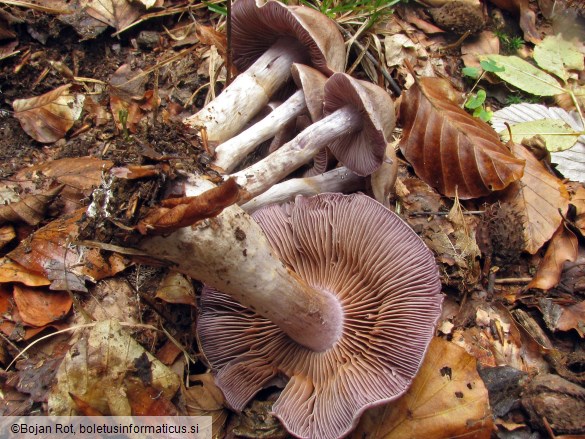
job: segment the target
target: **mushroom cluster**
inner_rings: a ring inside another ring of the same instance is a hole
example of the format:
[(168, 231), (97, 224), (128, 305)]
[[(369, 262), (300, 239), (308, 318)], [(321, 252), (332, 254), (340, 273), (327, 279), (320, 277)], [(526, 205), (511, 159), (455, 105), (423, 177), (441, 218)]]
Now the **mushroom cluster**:
[[(197, 326), (202, 349), (231, 408), (241, 411), (258, 390), (275, 384), (285, 387), (272, 410), (294, 436), (306, 438), (339, 438), (350, 432), (366, 408), (396, 399), (407, 390), (422, 361), (440, 314), (442, 299), (438, 270), (433, 256), (416, 233), (394, 213), (367, 195), (332, 193), (365, 189), (364, 176), (376, 175), (380, 181), (385, 166), (397, 169), (389, 139), (395, 125), (394, 101), (383, 88), (342, 73), (345, 57), (343, 40), (334, 22), (307, 6), (289, 6), (270, 0), (259, 7), (254, 0), (237, 0), (233, 9), (234, 61), (240, 70), (247, 69), (210, 104), (184, 122), (190, 126), (204, 131), (217, 146), (214, 164), (229, 173), (262, 142), (279, 135), (304, 114), (310, 123), (261, 160), (228, 176), (240, 186), (239, 203), (228, 207), (217, 216), (163, 236), (147, 237), (140, 247), (152, 256), (172, 262), (177, 270), (205, 283)], [(299, 90), (262, 120), (243, 131), (243, 126), (265, 107), (272, 94), (292, 78)], [(287, 180), (280, 189), (274, 185), (313, 159), (324, 164), (317, 173), (325, 172), (330, 153), (344, 166), (300, 181)], [(214, 186), (209, 181), (192, 175), (185, 184), (186, 195), (198, 195)], [(283, 204), (269, 204), (285, 199), (294, 201)]]

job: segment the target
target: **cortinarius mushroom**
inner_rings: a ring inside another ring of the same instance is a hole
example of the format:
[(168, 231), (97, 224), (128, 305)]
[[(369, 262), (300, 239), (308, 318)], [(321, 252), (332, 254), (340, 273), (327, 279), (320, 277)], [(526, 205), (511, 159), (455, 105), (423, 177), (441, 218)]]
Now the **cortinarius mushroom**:
[[(329, 295), (339, 302), (339, 338), (327, 349), (319, 352), (299, 345), (270, 321), (242, 306), (224, 293), (208, 288), (203, 291), (197, 332), (205, 355), (216, 374), (216, 380), (231, 407), (240, 411), (258, 390), (277, 383), (283, 375), (290, 379), (273, 407), (273, 411), (293, 435), (304, 438), (325, 439), (342, 437), (355, 426), (362, 412), (369, 407), (396, 399), (407, 390), (422, 361), (440, 315), (442, 299), (438, 270), (432, 254), (417, 235), (395, 214), (365, 195), (322, 194), (311, 198), (298, 197), (294, 203), (264, 208), (255, 213), (254, 217), (283, 261), (318, 293)], [(293, 312), (287, 318), (303, 322), (311, 314)], [(267, 298), (266, 307), (281, 307), (279, 297)], [(312, 334), (315, 339), (328, 335), (317, 331)]]
[(216, 156), (212, 164), (221, 168), (226, 172), (231, 172), (234, 168), (238, 164), (261, 143), (275, 136), (279, 129), (293, 119), (308, 110), (313, 120), (317, 120), (322, 115), (323, 97), (323, 90), (327, 77), (317, 70), (304, 65), (295, 63), (292, 67), (292, 76), (299, 90), (264, 118), (236, 136), (219, 145), (215, 151)]
[(232, 11), (232, 45), (235, 65), (242, 73), (214, 100), (193, 116), (188, 117), (184, 122), (192, 128), (204, 128), (209, 141), (220, 143), (236, 135), (250, 119), (266, 105), (271, 95), (283, 85), (290, 77), (291, 64), (297, 62), (311, 65), (328, 75), (336, 71), (342, 71), (345, 63), (345, 51), (343, 39), (334, 22), (323, 14), (311, 8), (303, 6), (286, 6), (276, 1), (269, 1), (262, 6), (257, 6), (255, 0), (240, 0), (234, 3)]
[(345, 73), (335, 73), (325, 82), (324, 95), (324, 117), (311, 125), (290, 141), (264, 159), (247, 168), (232, 175), (236, 181), (245, 191), (243, 202), (251, 199), (307, 162), (327, 146), (336, 158), (354, 173), (362, 176), (370, 174), (380, 166), (383, 160), (388, 138), (395, 125), (394, 102), (385, 90), (368, 82), (355, 79)]

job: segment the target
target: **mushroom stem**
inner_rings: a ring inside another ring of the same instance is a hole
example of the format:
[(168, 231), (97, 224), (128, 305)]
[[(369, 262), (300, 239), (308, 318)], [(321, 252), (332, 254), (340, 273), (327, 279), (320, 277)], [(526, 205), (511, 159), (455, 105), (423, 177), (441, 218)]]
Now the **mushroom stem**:
[(303, 112), (306, 108), (304, 93), (302, 90), (298, 90), (282, 104), (275, 109), (267, 116), (258, 122), (234, 137), (219, 145), (216, 149), (216, 156), (213, 164), (221, 168), (226, 172), (230, 172), (259, 144), (275, 136), (279, 129), (288, 122)]
[(278, 40), (244, 72), (239, 75), (220, 95), (195, 114), (182, 121), (188, 126), (195, 129), (205, 129), (207, 138), (211, 142), (221, 143), (237, 134), (252, 117), (258, 113), (268, 102), (270, 98), (291, 76), (291, 67), (294, 62), (303, 62), (306, 57), (306, 50), (295, 39), (284, 37)]
[[(223, 210), (220, 215), (190, 227), (183, 228), (167, 236), (148, 237), (141, 242), (141, 248), (150, 255), (175, 263), (175, 269), (210, 286), (224, 291), (242, 304), (271, 321), (283, 330), (289, 337), (305, 347), (318, 352), (328, 350), (338, 339), (342, 333), (343, 313), (338, 299), (328, 292), (314, 289), (305, 283), (278, 258), (258, 224), (238, 206), (234, 205)], [(187, 188), (188, 196), (197, 195), (214, 186), (203, 178), (191, 177)]]
[(245, 202), (266, 191), (271, 186), (282, 179), (314, 157), (320, 149), (324, 148), (335, 139), (344, 136), (361, 129), (362, 125), (362, 118), (359, 111), (351, 105), (346, 105), (308, 127), (292, 140), (262, 160), (241, 171), (231, 175), (244, 190), (240, 202)]
[(318, 175), (302, 178), (295, 178), (284, 181), (273, 186), (268, 190), (241, 206), (244, 211), (251, 213), (263, 207), (271, 204), (287, 202), (292, 200), (298, 195), (310, 196), (328, 192), (341, 193), (346, 193), (364, 189), (366, 182), (366, 177), (362, 177), (355, 174), (345, 167), (341, 167)]

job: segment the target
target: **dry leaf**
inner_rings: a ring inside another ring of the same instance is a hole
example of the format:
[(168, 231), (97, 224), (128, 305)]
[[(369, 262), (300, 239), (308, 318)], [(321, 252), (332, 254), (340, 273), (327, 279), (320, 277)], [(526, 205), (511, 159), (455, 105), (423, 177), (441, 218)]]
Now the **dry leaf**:
[(572, 262), (576, 260), (578, 252), (578, 240), (574, 233), (563, 224), (561, 224), (554, 234), (550, 242), (545, 254), (539, 265), (536, 275), (528, 285), (527, 288), (537, 288), (547, 290), (554, 287), (559, 283), (565, 262)]
[(196, 305), (195, 291), (190, 279), (178, 272), (170, 271), (161, 282), (156, 293), (156, 297), (168, 303), (183, 304), (194, 306)]
[(561, 314), (556, 323), (556, 329), (563, 331), (568, 331), (572, 329), (576, 330), (583, 339), (585, 336), (585, 300), (574, 305), (568, 306), (567, 307), (561, 306)]
[(50, 284), (50, 280), (43, 276), (39, 276), (38, 274), (28, 270), (24, 267), (14, 262), (7, 258), (2, 258), (0, 261), (0, 283), (16, 282), (24, 284), (24, 285), (33, 287), (38, 286), (45, 286)]
[(37, 97), (15, 100), (13, 104), (14, 112), (14, 117), (18, 119), (24, 131), (30, 136), (39, 142), (44, 143), (52, 143), (64, 137), (68, 130), (72, 127), (75, 120), (79, 118), (83, 105), (84, 95), (79, 95), (75, 96), (68, 93), (71, 85), (63, 85), (63, 86)]
[(47, 208), (63, 188), (63, 184), (42, 193), (30, 195), (15, 203), (0, 206), (0, 224), (7, 222), (15, 222), (22, 221), (30, 225), (36, 225), (44, 219), (44, 215)]
[(574, 223), (578, 227), (581, 232), (581, 234), (585, 236), (585, 187), (579, 186), (571, 198), (571, 203), (575, 206), (576, 210), (576, 214)]
[(501, 197), (501, 201), (510, 204), (524, 219), (525, 250), (533, 255), (550, 239), (561, 223), (562, 219), (561, 214), (565, 214), (568, 206), (569, 195), (565, 186), (559, 179), (548, 173), (542, 164), (523, 146), (516, 144), (512, 144), (512, 152), (518, 157), (526, 161), (524, 175), (521, 180), (512, 184)]
[(476, 370), (476, 360), (461, 348), (440, 338), (433, 338), (423, 364), (411, 387), (404, 396), (394, 402), (368, 410), (364, 413), (356, 430), (350, 437), (354, 439), (369, 438), (377, 439), (388, 438), (411, 438), (442, 439), (448, 437), (457, 437), (489, 439), (493, 428), (487, 390)]
[(162, 201), (162, 206), (151, 210), (138, 224), (136, 228), (141, 234), (166, 234), (183, 227), (189, 226), (203, 219), (210, 218), (218, 215), (225, 208), (237, 202), (239, 198), (239, 187), (233, 178), (230, 178), (220, 186), (210, 189), (199, 195), (193, 197), (173, 198)]
[(523, 161), (513, 156), (490, 126), (477, 118), (473, 117), (453, 103), (449, 96), (455, 92), (446, 81), (435, 78), (421, 78), (418, 83), (405, 93), (400, 110), (400, 116), (404, 129), (400, 147), (405, 157), (413, 166), (417, 176), (446, 196), (453, 197), (457, 193), (461, 199), (476, 198), (504, 188), (522, 176), (524, 165)]
[(55, 278), (60, 278), (55, 271), (63, 271), (65, 267), (77, 276), (86, 277), (95, 282), (100, 279), (111, 276), (123, 270), (126, 266), (124, 259), (116, 254), (102, 255), (98, 249), (88, 249), (84, 247), (76, 247), (70, 244), (77, 238), (78, 222), (85, 213), (85, 209), (81, 209), (71, 214), (63, 216), (51, 222), (31, 235), (9, 254), (9, 257), (33, 272), (50, 275)]
[(41, 327), (65, 317), (70, 310), (72, 305), (72, 298), (67, 292), (49, 292), (45, 290), (37, 289), (24, 286), (14, 285), (14, 300), (18, 309), (21, 318), (24, 323), (33, 326)]
[(0, 227), (0, 249), (1, 249), (6, 245), (12, 241), (16, 236), (16, 234), (13, 226), (11, 225), (8, 225)]
[(81, 5), (84, 7), (89, 15), (94, 18), (113, 27), (118, 31), (125, 28), (137, 19), (145, 12), (144, 8), (137, 2), (126, 0), (80, 0)]
[(172, 399), (180, 385), (180, 378), (156, 359), (123, 330), (118, 322), (110, 320), (98, 323), (68, 351), (57, 372), (56, 380), (48, 399), (48, 408), (51, 415), (69, 416), (76, 413), (76, 406), (70, 396), (70, 391), (100, 413), (107, 415), (115, 415), (126, 416), (131, 414), (131, 405), (125, 392), (126, 388), (125, 379), (132, 377), (142, 377), (149, 380), (144, 384), (157, 389), (158, 395), (168, 400)]
[(479, 35), (472, 37), (464, 42), (461, 47), (462, 59), (466, 67), (473, 67), (480, 68), (480, 63), (479, 56), (499, 53), (500, 47), (500, 40), (493, 32), (485, 30), (481, 32)]
[(190, 379), (194, 384), (190, 387), (184, 390), (186, 405), (186, 414), (190, 416), (212, 416), (213, 433), (213, 437), (223, 437), (224, 426), (228, 416), (228, 411), (224, 408), (225, 401), (222, 392), (215, 384), (213, 376), (210, 372), (205, 374), (191, 376)]
[(126, 391), (126, 395), (130, 404), (132, 416), (176, 416), (180, 413), (169, 398), (162, 395), (159, 389), (147, 384), (139, 377), (133, 376), (124, 380), (124, 387)]

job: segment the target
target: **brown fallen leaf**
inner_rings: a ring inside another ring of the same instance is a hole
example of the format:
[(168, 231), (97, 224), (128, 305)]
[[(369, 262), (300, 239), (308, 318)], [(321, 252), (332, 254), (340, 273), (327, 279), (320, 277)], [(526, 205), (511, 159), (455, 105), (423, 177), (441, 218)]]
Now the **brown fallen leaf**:
[(13, 296), (20, 315), (24, 323), (28, 325), (40, 327), (61, 319), (65, 317), (72, 307), (72, 298), (67, 292), (51, 292), (41, 289), (15, 285), (14, 288)]
[(212, 416), (212, 427), (213, 437), (224, 437), (223, 431), (228, 417), (228, 412), (225, 407), (225, 401), (221, 390), (216, 386), (213, 375), (210, 373), (190, 376), (190, 381), (193, 383), (191, 387), (184, 389), (186, 414), (190, 416)]
[(448, 437), (459, 437), (483, 439), (489, 439), (493, 428), (487, 390), (476, 370), (476, 360), (462, 348), (440, 338), (433, 338), (422, 366), (411, 387), (404, 396), (394, 402), (367, 410), (362, 417), (354, 433), (349, 437), (353, 439), (364, 438), (380, 439), (385, 438), (411, 438), (442, 439)]
[(585, 338), (585, 300), (576, 304), (569, 306), (561, 306), (561, 314), (556, 323), (556, 329), (563, 331), (568, 331), (572, 329), (576, 330), (582, 338)]
[(156, 297), (168, 303), (183, 304), (194, 306), (196, 306), (195, 290), (189, 278), (182, 274), (174, 271), (170, 271), (163, 279), (159, 285), (156, 292)]
[(141, 377), (148, 378), (147, 384), (155, 389), (158, 396), (167, 400), (172, 399), (180, 386), (180, 378), (150, 354), (123, 330), (118, 321), (106, 320), (95, 324), (66, 354), (58, 369), (55, 382), (51, 389), (48, 399), (48, 410), (51, 415), (71, 415), (76, 413), (77, 406), (70, 397), (71, 391), (92, 408), (105, 415), (124, 416), (131, 416), (131, 407), (126, 390), (125, 381), (132, 377)]
[(140, 69), (132, 70), (129, 64), (124, 64), (116, 70), (110, 79), (109, 83), (110, 91), (110, 105), (113, 117), (118, 129), (122, 131), (127, 130), (132, 133), (136, 132), (137, 127), (145, 112), (141, 106), (142, 102), (145, 98), (145, 87), (148, 77)]
[(578, 227), (581, 232), (581, 234), (585, 236), (585, 187), (579, 186), (574, 193), (571, 198), (571, 203), (575, 206), (576, 210), (576, 214), (574, 223)]
[(569, 194), (564, 184), (559, 179), (547, 172), (543, 165), (525, 148), (518, 144), (512, 144), (511, 149), (515, 156), (526, 161), (525, 172), (520, 181), (511, 184), (501, 196), (500, 201), (510, 204), (524, 219), (524, 229), (525, 251), (534, 254), (550, 239), (561, 223), (562, 219), (561, 214), (565, 215), (569, 201)]
[(39, 142), (44, 143), (52, 143), (64, 137), (67, 132), (73, 125), (75, 120), (80, 116), (83, 104), (83, 95), (79, 95), (75, 96), (69, 93), (70, 84), (61, 86), (56, 89), (42, 95), (36, 97), (25, 99), (18, 99), (13, 102), (14, 113), (14, 117), (18, 119), (24, 131), (30, 136)]
[(64, 187), (63, 185), (60, 185), (42, 193), (30, 195), (17, 202), (0, 206), (0, 224), (7, 222), (17, 222), (22, 221), (30, 225), (37, 225), (43, 220), (47, 208)]
[(480, 61), (479, 57), (482, 55), (499, 54), (500, 48), (500, 39), (492, 32), (486, 30), (464, 42), (461, 47), (462, 59), (466, 67), (473, 67), (480, 68)]
[(9, 253), (9, 257), (23, 266), (30, 271), (43, 274), (54, 279), (61, 278), (57, 272), (65, 270), (70, 271), (78, 276), (84, 276), (95, 282), (100, 279), (112, 276), (125, 268), (126, 263), (123, 257), (114, 253), (109, 255), (103, 254), (96, 248), (88, 249), (69, 245), (76, 239), (78, 231), (78, 223), (86, 209), (80, 209), (71, 214), (62, 216), (36, 231)]
[(1, 249), (6, 245), (12, 241), (16, 236), (16, 233), (13, 226), (11, 225), (8, 225), (0, 227), (0, 249)]
[(457, 106), (450, 98), (455, 92), (447, 81), (439, 78), (420, 78), (418, 82), (404, 95), (400, 109), (400, 116), (404, 130), (400, 148), (405, 157), (413, 167), (417, 176), (446, 196), (455, 197), (456, 191), (460, 199), (469, 199), (487, 195), (494, 191), (503, 189), (523, 175), (524, 161), (514, 157), (500, 140), (498, 135), (489, 125), (477, 118), (473, 117)]
[(143, 234), (163, 234), (170, 233), (180, 228), (189, 226), (203, 219), (210, 218), (218, 215), (225, 208), (237, 202), (239, 198), (239, 187), (233, 178), (230, 178), (220, 186), (208, 190), (197, 196), (191, 197), (173, 198), (162, 201), (162, 206), (153, 209), (136, 225), (136, 230)]
[(86, 9), (87, 13), (92, 17), (115, 28), (118, 31), (123, 29), (129, 25), (146, 12), (144, 6), (137, 2), (126, 0), (101, 0), (97, 1), (91, 0), (80, 0), (82, 7)]
[(540, 263), (536, 274), (532, 281), (527, 285), (526, 289), (535, 288), (546, 290), (555, 287), (560, 281), (565, 262), (575, 262), (578, 252), (578, 240), (574, 233), (570, 230), (562, 223), (556, 231), (550, 241), (544, 257)]
[(32, 287), (49, 285), (51, 283), (49, 279), (25, 268), (21, 265), (12, 261), (7, 258), (2, 258), (0, 261), (0, 283), (17, 282)]
[(519, 24), (524, 33), (524, 38), (525, 40), (535, 44), (539, 43), (541, 40), (540, 34), (536, 28), (536, 15), (529, 5), (529, 0), (489, 0), (494, 4), (500, 8), (519, 16), (520, 17)]
[(124, 385), (133, 416), (175, 416), (179, 414), (177, 407), (172, 403), (170, 399), (160, 395), (160, 391), (149, 385), (137, 377), (130, 377), (124, 380)]

